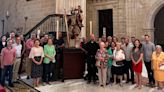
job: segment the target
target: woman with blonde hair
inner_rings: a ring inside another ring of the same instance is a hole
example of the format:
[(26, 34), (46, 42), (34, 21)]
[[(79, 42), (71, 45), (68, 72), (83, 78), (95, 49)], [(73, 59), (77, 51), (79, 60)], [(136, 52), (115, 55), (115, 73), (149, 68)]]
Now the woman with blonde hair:
[(164, 89), (164, 76), (163, 78), (164, 74), (164, 52), (162, 51), (162, 47), (160, 45), (156, 45), (156, 50), (153, 52), (152, 57), (152, 62), (153, 60), (152, 67), (154, 72), (154, 76), (156, 83), (156, 84), (158, 88), (158, 89), (163, 90), (164, 90), (163, 87)]

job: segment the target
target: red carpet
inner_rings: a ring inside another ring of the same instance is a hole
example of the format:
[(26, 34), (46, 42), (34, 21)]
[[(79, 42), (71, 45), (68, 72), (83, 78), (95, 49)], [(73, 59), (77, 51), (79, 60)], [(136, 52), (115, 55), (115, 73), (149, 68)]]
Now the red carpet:
[(0, 85), (0, 92), (6, 92), (5, 88)]

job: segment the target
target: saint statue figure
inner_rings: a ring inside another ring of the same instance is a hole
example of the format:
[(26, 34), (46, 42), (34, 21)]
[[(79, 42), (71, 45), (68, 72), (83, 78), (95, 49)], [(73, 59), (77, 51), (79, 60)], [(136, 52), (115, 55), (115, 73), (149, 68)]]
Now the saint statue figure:
[(76, 8), (74, 9), (73, 7), (71, 11), (71, 16), (68, 17), (68, 28), (69, 34), (71, 38), (72, 39), (76, 39), (76, 37), (80, 34), (81, 30), (81, 29), (83, 26), (82, 22), (83, 20), (82, 16), (83, 10), (82, 12), (81, 6), (78, 6), (77, 10)]

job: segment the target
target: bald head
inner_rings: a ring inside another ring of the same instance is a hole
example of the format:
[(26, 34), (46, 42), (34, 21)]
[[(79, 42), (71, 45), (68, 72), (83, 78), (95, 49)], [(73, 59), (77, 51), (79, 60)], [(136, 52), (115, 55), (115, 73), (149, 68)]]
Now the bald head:
[(101, 49), (104, 48), (105, 48), (105, 43), (101, 41), (99, 44), (99, 45)]
[(95, 36), (96, 35), (92, 34), (91, 33), (90, 38), (92, 41), (95, 41)]

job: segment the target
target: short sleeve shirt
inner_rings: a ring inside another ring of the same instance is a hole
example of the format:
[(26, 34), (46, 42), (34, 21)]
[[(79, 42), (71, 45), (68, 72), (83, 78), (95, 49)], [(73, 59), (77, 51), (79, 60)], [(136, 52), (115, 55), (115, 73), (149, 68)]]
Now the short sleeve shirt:
[(137, 62), (140, 57), (140, 54), (143, 53), (143, 49), (141, 47), (141, 49), (137, 51), (133, 50), (132, 49), (132, 54), (135, 61)]

